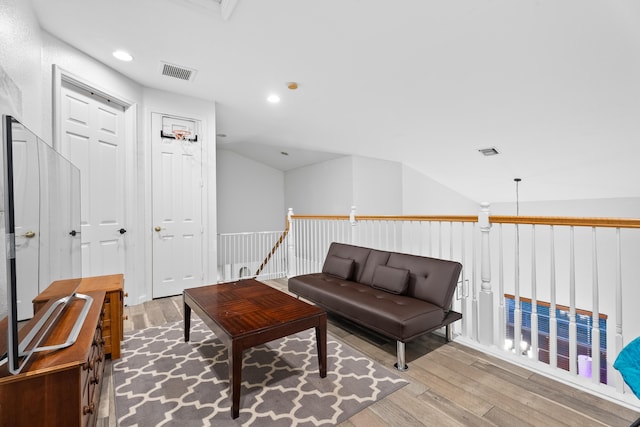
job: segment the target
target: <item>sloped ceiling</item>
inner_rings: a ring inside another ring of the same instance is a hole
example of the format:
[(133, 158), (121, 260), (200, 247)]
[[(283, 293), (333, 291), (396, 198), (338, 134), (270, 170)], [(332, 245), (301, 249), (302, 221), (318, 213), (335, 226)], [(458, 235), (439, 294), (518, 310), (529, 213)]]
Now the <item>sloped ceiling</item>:
[[(402, 162), (476, 201), (506, 202), (513, 199), (513, 178), (520, 177), (520, 201), (640, 196), (640, 1), (553, 0), (386, 0), (239, 0), (229, 20), (222, 19), (218, 3), (213, 0), (32, 0), (43, 29), (144, 85), (216, 101), (219, 133), (228, 135), (218, 140), (222, 147), (264, 158), (277, 157), (281, 151), (320, 153), (319, 159), (352, 154)], [(194, 80), (185, 82), (160, 75), (161, 60), (197, 70)], [(127, 49), (136, 60), (122, 64), (110, 55), (117, 48)], [(477, 150), (495, 146), (501, 154), (485, 158)], [(265, 99), (273, 91), (281, 96), (280, 104), (268, 104)], [(286, 83), (299, 82), (298, 90), (287, 90)]]

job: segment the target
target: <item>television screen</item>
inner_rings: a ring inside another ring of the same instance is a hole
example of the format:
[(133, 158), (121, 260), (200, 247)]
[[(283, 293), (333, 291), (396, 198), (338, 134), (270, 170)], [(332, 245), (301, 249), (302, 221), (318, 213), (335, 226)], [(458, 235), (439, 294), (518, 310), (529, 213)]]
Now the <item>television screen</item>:
[(5, 242), (3, 249), (6, 261), (2, 266), (6, 270), (0, 276), (0, 367), (8, 362), (11, 373), (19, 372), (45, 335), (44, 329), (52, 327), (71, 295), (58, 295), (45, 315), (40, 315), (25, 324), (24, 330), (18, 327), (18, 322), (30, 319), (34, 316), (32, 300), (53, 281), (72, 279), (79, 282), (81, 274), (80, 219), (80, 172), (75, 166), (13, 117), (5, 116), (3, 122), (3, 170), (1, 224)]

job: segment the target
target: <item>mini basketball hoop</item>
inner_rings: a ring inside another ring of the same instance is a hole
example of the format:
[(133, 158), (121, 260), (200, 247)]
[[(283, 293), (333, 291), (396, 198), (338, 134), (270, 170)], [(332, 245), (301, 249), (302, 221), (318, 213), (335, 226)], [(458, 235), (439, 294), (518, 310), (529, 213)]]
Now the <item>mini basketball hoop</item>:
[(172, 132), (175, 137), (176, 140), (183, 140), (192, 133), (191, 132), (191, 131), (184, 129), (176, 129), (172, 131)]

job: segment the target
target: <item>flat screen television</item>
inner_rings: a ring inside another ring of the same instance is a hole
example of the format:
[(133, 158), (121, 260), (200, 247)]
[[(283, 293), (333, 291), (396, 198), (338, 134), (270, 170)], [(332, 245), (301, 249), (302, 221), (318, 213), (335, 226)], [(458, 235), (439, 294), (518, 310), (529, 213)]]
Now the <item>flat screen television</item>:
[[(63, 348), (72, 344), (77, 337), (91, 304), (91, 298), (75, 292), (81, 276), (80, 203), (80, 170), (12, 116), (3, 116), (2, 205), (0, 226), (4, 235), (4, 252), (6, 263), (0, 266), (0, 372), (16, 374), (21, 371), (35, 352)], [(41, 345), (69, 302), (75, 299), (85, 300), (83, 310), (65, 341), (45, 346)], [(31, 300), (51, 283), (58, 280), (69, 280), (72, 286), (66, 286), (68, 294), (55, 296), (41, 311), (34, 315)]]

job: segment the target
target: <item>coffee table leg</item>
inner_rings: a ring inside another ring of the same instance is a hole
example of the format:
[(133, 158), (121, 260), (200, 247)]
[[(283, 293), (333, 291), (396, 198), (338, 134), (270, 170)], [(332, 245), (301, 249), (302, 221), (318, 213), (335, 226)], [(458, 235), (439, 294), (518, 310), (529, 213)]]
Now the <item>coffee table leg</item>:
[(190, 328), (191, 312), (191, 308), (185, 301), (184, 304), (184, 334), (185, 342), (188, 342), (190, 338)]
[(231, 415), (233, 419), (238, 418), (239, 414), (240, 394), (242, 363), (242, 356), (243, 350), (237, 343), (233, 342), (229, 351), (229, 377), (231, 396)]
[(326, 320), (326, 315), (321, 317), (319, 321), (319, 325), (315, 328), (319, 368), (319, 373), (321, 378), (325, 378), (327, 374), (327, 352), (326, 348), (327, 340), (326, 331), (327, 333)]

